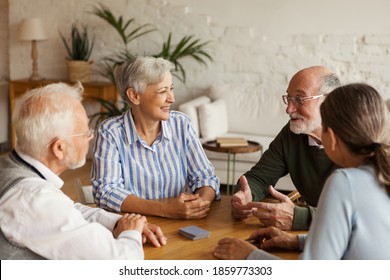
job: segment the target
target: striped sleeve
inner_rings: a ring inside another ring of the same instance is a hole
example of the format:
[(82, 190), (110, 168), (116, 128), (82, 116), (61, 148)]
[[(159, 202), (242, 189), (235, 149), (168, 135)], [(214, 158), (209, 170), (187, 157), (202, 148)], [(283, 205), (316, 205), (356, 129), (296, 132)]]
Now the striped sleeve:
[(188, 170), (188, 177), (190, 186), (193, 191), (204, 186), (210, 186), (215, 190), (216, 194), (216, 199), (220, 198), (219, 178), (215, 175), (215, 171), (213, 166), (207, 157), (200, 141), (196, 135), (191, 123), (188, 123), (188, 132), (187, 136), (188, 146), (186, 154), (187, 158)]
[(91, 180), (93, 187), (93, 191), (95, 199), (95, 202), (99, 207), (119, 212), (121, 211), (121, 205), (124, 199), (130, 194), (129, 190), (125, 188), (120, 157), (120, 152), (116, 143), (118, 136), (112, 133), (112, 127), (116, 122), (113, 120), (102, 125), (98, 132), (94, 149), (93, 158), (93, 166), (91, 176)]

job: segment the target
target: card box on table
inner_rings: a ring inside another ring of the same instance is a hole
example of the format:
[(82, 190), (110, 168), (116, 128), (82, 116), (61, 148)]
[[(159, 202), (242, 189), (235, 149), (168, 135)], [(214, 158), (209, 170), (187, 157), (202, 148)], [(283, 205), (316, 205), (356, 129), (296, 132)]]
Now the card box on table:
[(179, 230), (179, 234), (183, 236), (192, 240), (197, 240), (207, 238), (210, 236), (210, 232), (196, 226), (186, 226), (188, 227), (180, 228)]

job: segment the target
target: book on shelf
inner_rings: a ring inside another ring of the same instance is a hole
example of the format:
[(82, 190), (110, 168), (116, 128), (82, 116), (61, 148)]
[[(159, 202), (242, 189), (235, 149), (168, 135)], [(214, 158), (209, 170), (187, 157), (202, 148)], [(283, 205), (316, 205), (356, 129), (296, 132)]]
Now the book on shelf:
[(220, 147), (237, 147), (248, 146), (248, 142), (246, 139), (242, 138), (223, 137), (217, 137), (216, 140), (217, 145)]

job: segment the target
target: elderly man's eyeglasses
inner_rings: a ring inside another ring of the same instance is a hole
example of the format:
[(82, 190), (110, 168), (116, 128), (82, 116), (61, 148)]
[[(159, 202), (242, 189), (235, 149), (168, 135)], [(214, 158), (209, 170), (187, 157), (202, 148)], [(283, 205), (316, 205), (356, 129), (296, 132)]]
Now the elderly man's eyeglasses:
[[(75, 134), (70, 135), (67, 137), (86, 137), (87, 139), (91, 139), (94, 135), (94, 129), (90, 128), (87, 132)], [(52, 141), (50, 141), (48, 145), (45, 147), (47, 148), (52, 145), (55, 141), (59, 139), (59, 137), (55, 137)]]
[(317, 95), (305, 97), (296, 96), (294, 97), (290, 97), (287, 95), (282, 95), (283, 102), (287, 105), (290, 100), (295, 106), (299, 106), (304, 104), (304, 102), (309, 101), (323, 97), (327, 95), (328, 94), (320, 94), (322, 95)]
[(88, 131), (88, 132), (76, 134), (70, 135), (70, 137), (74, 137), (85, 136), (86, 138), (90, 138), (93, 137), (94, 133), (94, 129), (90, 128)]

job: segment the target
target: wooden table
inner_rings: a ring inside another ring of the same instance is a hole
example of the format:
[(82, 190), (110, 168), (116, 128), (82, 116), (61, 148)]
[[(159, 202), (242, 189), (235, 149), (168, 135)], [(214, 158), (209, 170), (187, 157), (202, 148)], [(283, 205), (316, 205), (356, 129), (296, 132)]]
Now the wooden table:
[[(13, 113), (16, 99), (25, 94), (29, 90), (44, 86), (51, 83), (60, 82), (59, 80), (46, 79), (37, 81), (34, 81), (26, 79), (20, 80), (14, 80), (10, 81), (9, 88), (10, 112), (11, 118)], [(94, 98), (99, 98), (113, 102), (116, 102), (117, 98), (117, 94), (116, 87), (112, 83), (100, 82), (90, 82), (88, 83), (82, 83), (84, 90), (84, 97), (85, 101), (93, 101)], [(14, 130), (12, 122), (11, 123), (11, 140), (12, 148), (15, 147), (15, 142), (16, 142)], [(66, 83), (75, 84), (65, 81), (61, 81)]]
[[(212, 254), (213, 250), (219, 240), (225, 237), (234, 237), (243, 239), (247, 239), (259, 226), (259, 222), (257, 218), (252, 217), (245, 220), (238, 220), (233, 217), (231, 213), (231, 196), (222, 196), (222, 200), (213, 202), (209, 213), (206, 218), (194, 220), (180, 220), (164, 218), (152, 216), (147, 216), (148, 222), (160, 226), (168, 240), (167, 245), (157, 248), (148, 243), (144, 245), (145, 257), (146, 260), (211, 260), (216, 259)], [(75, 170), (69, 170), (63, 173), (61, 177), (65, 182), (63, 189), (65, 194), (75, 201), (80, 202), (79, 196), (74, 185), (74, 178), (80, 178), (83, 184), (89, 184), (89, 176), (87, 170), (90, 170), (91, 161), (87, 161), (86, 166)], [(210, 237), (206, 239), (192, 241), (178, 234), (180, 228), (185, 227), (190, 225), (195, 225), (211, 232)], [(284, 259), (298, 259), (299, 251), (277, 250), (268, 251)], [(306, 233), (301, 231), (295, 233)], [(94, 208), (95, 205), (88, 205)]]
[[(259, 222), (257, 218), (252, 217), (245, 220), (236, 220), (231, 213), (231, 197), (223, 195), (221, 201), (217, 201), (213, 202), (212, 207), (207, 217), (203, 219), (191, 220), (179, 220), (148, 216), (148, 222), (155, 224), (161, 227), (165, 235), (168, 239), (167, 245), (157, 248), (149, 244), (144, 244), (145, 256), (145, 260), (211, 260), (216, 259), (212, 253), (218, 241), (225, 237), (234, 237), (244, 239), (248, 238), (259, 226)], [(195, 225), (211, 232), (210, 238), (192, 241), (178, 234), (179, 228), (185, 227), (190, 225)], [(298, 259), (299, 251), (273, 250), (269, 252), (285, 259)]]
[[(256, 152), (262, 149), (262, 145), (254, 141), (248, 141), (248, 146), (242, 146), (222, 147), (218, 146), (216, 140), (206, 142), (202, 145), (204, 149), (216, 152), (223, 153), (227, 154), (227, 195), (230, 195), (230, 187), (234, 187), (235, 183), (235, 170), (236, 154), (241, 153), (251, 153)], [(230, 169), (231, 169), (230, 165), (232, 165), (232, 177), (230, 182)]]

